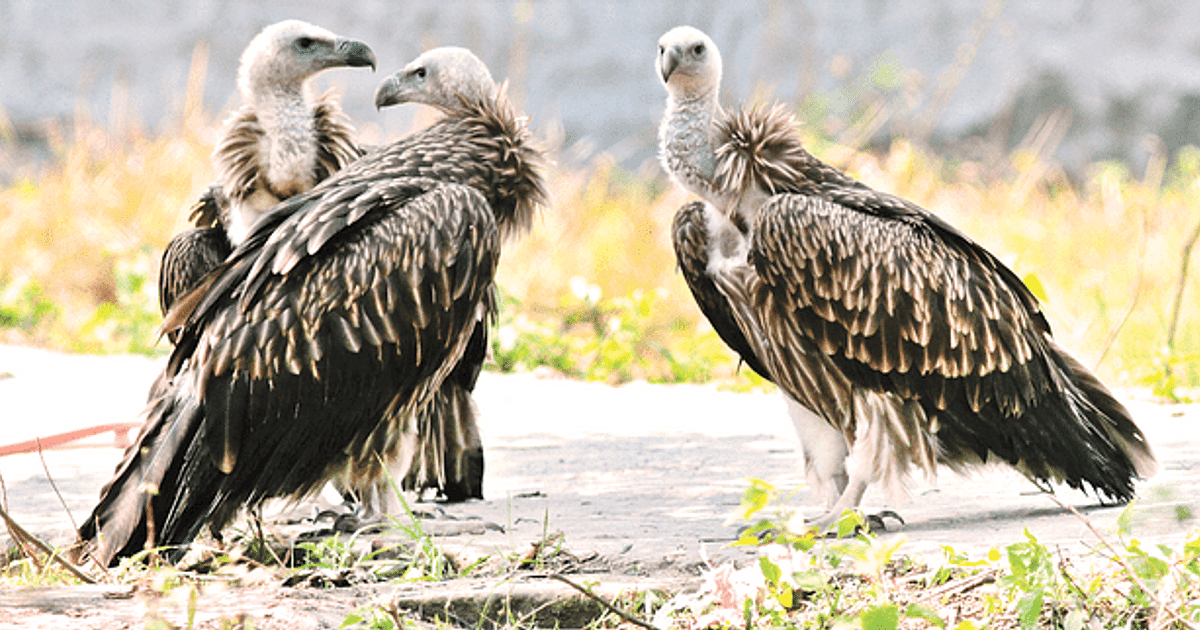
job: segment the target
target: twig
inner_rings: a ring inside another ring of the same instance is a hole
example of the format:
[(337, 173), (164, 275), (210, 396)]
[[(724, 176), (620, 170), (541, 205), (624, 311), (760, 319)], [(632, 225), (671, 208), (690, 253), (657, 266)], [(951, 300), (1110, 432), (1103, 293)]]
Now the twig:
[(953, 594), (961, 594), (987, 583), (994, 582), (999, 569), (991, 568), (974, 575), (963, 577), (947, 583), (937, 588), (918, 598), (918, 601), (931, 601), (944, 595)]
[(40, 438), (34, 438), (37, 445), (39, 458), (47, 479), (65, 511), (66, 512), (74, 530), (78, 531), (78, 526), (72, 514), (48, 469), (41, 444)]
[(614, 606), (600, 597), (596, 595), (590, 590), (557, 573), (546, 574), (547, 577), (564, 583), (578, 591), (587, 597), (597, 602), (611, 612), (617, 615), (623, 620), (649, 630), (659, 630), (657, 627), (642, 620)]
[(1092, 367), (1096, 371), (1102, 363), (1113, 346), (1120, 332), (1134, 311), (1142, 295), (1145, 273), (1145, 264), (1148, 238), (1147, 219), (1145, 209), (1139, 204), (1140, 211), (1142, 220), (1138, 272), (1132, 297), (1126, 309), (1110, 331), (1103, 343), (1098, 357)]
[[(1096, 529), (1089, 519), (1072, 506), (1065, 504), (1054, 495), (1048, 494), (1047, 496), (1061, 507), (1069, 511), (1082, 521), (1085, 525), (1096, 537), (1099, 541), (1112, 555), (1115, 561), (1119, 564), (1129, 577), (1152, 601), (1156, 609), (1163, 611), (1163, 606), (1155, 592), (1148, 588), (1129, 564), (1108, 542), (1104, 536)], [(1185, 627), (1194, 630), (1199, 630), (1196, 625), (1182, 618), (1177, 619)]]
[(1077, 584), (1067, 569), (1067, 563), (1061, 548), (1058, 549), (1059, 561), (1058, 566), (1060, 574), (1064, 577), (1068, 585), (1076, 594), (1080, 599), (1081, 605), (1088, 614), (1092, 614), (1088, 601), (1087, 595), (1083, 591)]
[(59, 564), (78, 579), (87, 584), (96, 584), (97, 580), (88, 575), (61, 556), (53, 549), (32, 535), (12, 519), (6, 510), (0, 509), (0, 516), (5, 522), (10, 531), (15, 532), (25, 540), (37, 547), (49, 557), (49, 559)]
[(1200, 237), (1200, 222), (1185, 242), (1181, 255), (1182, 259), (1176, 293), (1173, 304), (1171, 318), (1168, 328), (1166, 345), (1168, 354), (1166, 366), (1166, 374), (1170, 377), (1171, 367), (1170, 361), (1174, 351), (1175, 339), (1181, 307), (1184, 295), (1189, 268), (1189, 263), (1193, 247)]

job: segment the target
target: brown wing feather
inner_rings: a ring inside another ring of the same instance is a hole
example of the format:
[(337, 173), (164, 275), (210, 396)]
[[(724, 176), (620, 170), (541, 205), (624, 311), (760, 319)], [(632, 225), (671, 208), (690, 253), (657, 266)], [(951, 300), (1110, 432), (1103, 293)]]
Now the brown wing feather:
[(745, 361), (749, 367), (765, 379), (772, 379), (767, 368), (754, 352), (738, 324), (729, 301), (718, 289), (709, 274), (708, 266), (709, 260), (710, 235), (704, 219), (705, 207), (703, 202), (695, 201), (684, 206), (675, 214), (672, 227), (672, 239), (679, 268), (701, 311), (709, 321), (721, 339)]

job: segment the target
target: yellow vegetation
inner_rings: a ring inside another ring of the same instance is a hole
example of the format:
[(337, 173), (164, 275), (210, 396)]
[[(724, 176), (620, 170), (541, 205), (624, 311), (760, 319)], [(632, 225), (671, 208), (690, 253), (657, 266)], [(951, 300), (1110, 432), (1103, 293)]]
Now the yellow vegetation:
[[(937, 212), (997, 254), (1040, 291), (1060, 342), (1117, 384), (1166, 383), (1167, 339), (1185, 242), (1199, 222), (1200, 152), (1185, 149), (1171, 165), (1155, 159), (1140, 179), (1119, 164), (1100, 163), (1091, 167), (1082, 183), (1072, 183), (1060, 170), (1031, 154), (1015, 153), (1002, 165), (955, 164), (923, 153), (901, 139), (881, 153), (859, 152), (812, 137), (813, 152), (873, 186), (913, 200)], [(185, 223), (187, 207), (211, 179), (210, 153), (215, 121), (190, 105), (177, 127), (154, 137), (124, 124), (110, 131), (80, 119), (70, 139), (53, 142), (55, 159), (0, 190), (0, 316), (34, 285), (57, 310), (57, 317), (25, 327), (23, 339), (55, 347), (80, 350), (112, 350), (120, 347), (95, 341), (97, 308), (125, 304), (118, 293), (122, 270), (144, 265), (149, 281), (133, 289), (152, 295), (158, 252)], [(498, 282), (529, 318), (553, 322), (565, 304), (580, 302), (570, 291), (573, 277), (599, 287), (602, 299), (631, 297), (636, 291), (655, 291), (654, 312), (637, 324), (652, 330), (647, 347), (666, 347), (677, 353), (712, 335), (675, 270), (669, 232), (671, 217), (687, 197), (651, 167), (635, 174), (602, 157), (580, 170), (552, 170), (549, 179), (553, 205), (536, 220), (533, 232), (506, 248)], [(1186, 283), (1169, 375), (1181, 384), (1197, 385), (1196, 357), (1200, 344), (1195, 277)], [(661, 373), (649, 368), (627, 375), (636, 379)], [(730, 373), (735, 365), (730, 358), (718, 372)]]

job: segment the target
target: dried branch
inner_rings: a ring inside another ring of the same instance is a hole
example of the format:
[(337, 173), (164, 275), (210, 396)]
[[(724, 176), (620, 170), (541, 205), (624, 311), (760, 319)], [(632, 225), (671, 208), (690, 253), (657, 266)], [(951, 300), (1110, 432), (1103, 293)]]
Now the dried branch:
[(34, 438), (37, 445), (37, 452), (47, 479), (65, 511), (72, 525), (73, 530), (78, 531), (78, 525), (51, 475), (45, 460), (40, 438)]
[(937, 588), (930, 591), (920, 597), (917, 601), (932, 601), (944, 595), (961, 594), (988, 583), (994, 582), (999, 572), (997, 568), (991, 568), (976, 574), (967, 576), (950, 581)]
[(6, 510), (0, 509), (0, 516), (5, 522), (10, 531), (14, 533), (23, 540), (29, 542), (47, 555), (50, 560), (56, 562), (82, 582), (89, 584), (96, 584), (97, 580), (88, 575), (79, 568), (64, 558), (54, 549), (31, 534), (12, 519)]
[(649, 630), (659, 630), (658, 628), (614, 606), (602, 598), (594, 594), (591, 590), (576, 583), (560, 574), (553, 573), (551, 574), (546, 574), (546, 577), (562, 582), (573, 588), (589, 598), (595, 601), (611, 612), (615, 614), (625, 621)]
[(1172, 308), (1172, 314), (1168, 327), (1166, 344), (1168, 353), (1168, 361), (1166, 367), (1166, 374), (1170, 376), (1170, 357), (1174, 355), (1175, 338), (1189, 270), (1189, 264), (1193, 247), (1200, 237), (1200, 223), (1199, 221), (1189, 237), (1185, 242), (1181, 255), (1181, 263), (1178, 282)]

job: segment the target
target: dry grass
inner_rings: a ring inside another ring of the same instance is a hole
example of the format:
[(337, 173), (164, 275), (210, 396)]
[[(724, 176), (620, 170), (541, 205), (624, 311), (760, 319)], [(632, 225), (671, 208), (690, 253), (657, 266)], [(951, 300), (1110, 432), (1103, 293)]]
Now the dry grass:
[[(811, 137), (812, 151), (871, 185), (911, 199), (944, 216), (1009, 263), (1021, 277), (1040, 287), (1060, 342), (1117, 384), (1167, 383), (1165, 365), (1179, 385), (1200, 385), (1196, 359), (1200, 351), (1196, 281), (1186, 282), (1173, 355), (1165, 352), (1185, 241), (1200, 219), (1195, 203), (1200, 179), (1200, 152), (1184, 150), (1170, 166), (1164, 159), (1154, 160), (1140, 179), (1118, 164), (1094, 164), (1081, 183), (1074, 183), (1035, 151), (1018, 151), (999, 164), (954, 163), (923, 153), (901, 139), (882, 152), (861, 152)], [(91, 338), (98, 307), (120, 303), (120, 267), (141, 264), (152, 282), (158, 253), (173, 233), (184, 226), (187, 207), (212, 176), (209, 156), (217, 120), (190, 104), (177, 127), (153, 138), (129, 123), (106, 129), (81, 117), (70, 136), (53, 141), (55, 159), (0, 192), (0, 308), (13, 301), (19, 289), (35, 282), (60, 313), (52, 324), (42, 322), (23, 332), (25, 340), (72, 350), (114, 349)], [(712, 336), (675, 271), (669, 231), (672, 214), (687, 198), (651, 166), (633, 173), (602, 157), (583, 170), (553, 170), (549, 177), (553, 204), (536, 222), (534, 231), (506, 249), (499, 282), (533, 316), (552, 319), (571, 294), (569, 281), (578, 276), (599, 287), (605, 298), (628, 296), (638, 290), (659, 290), (651, 323), (662, 337)]]

